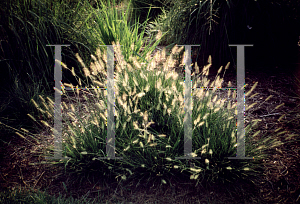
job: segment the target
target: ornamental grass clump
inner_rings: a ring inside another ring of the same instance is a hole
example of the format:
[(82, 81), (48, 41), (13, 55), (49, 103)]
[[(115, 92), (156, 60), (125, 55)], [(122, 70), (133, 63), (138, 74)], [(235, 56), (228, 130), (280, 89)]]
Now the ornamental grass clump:
[[(83, 68), (85, 75), (93, 83), (84, 85), (95, 89), (80, 91), (76, 88), (74, 103), (71, 102), (72, 98), (67, 92), (63, 91), (64, 96), (70, 100), (62, 103), (63, 119), (63, 155), (68, 158), (63, 162), (69, 170), (80, 174), (93, 171), (102, 173), (101, 175), (119, 178), (123, 181), (129, 181), (135, 178), (140, 181), (151, 182), (157, 181), (161, 184), (169, 183), (171, 178), (188, 176), (192, 180), (196, 180), (197, 184), (216, 182), (224, 183), (237, 181), (239, 179), (249, 180), (255, 183), (255, 177), (261, 175), (263, 170), (262, 160), (268, 156), (267, 151), (281, 144), (276, 138), (261, 136), (258, 132), (254, 133), (250, 125), (246, 129), (246, 157), (254, 157), (254, 160), (229, 160), (228, 157), (236, 157), (236, 104), (235, 100), (236, 92), (228, 92), (228, 98), (221, 98), (215, 94), (216, 90), (195, 89), (192, 102), (193, 148), (192, 157), (201, 157), (201, 159), (181, 160), (175, 158), (184, 156), (184, 98), (185, 82), (178, 78), (178, 73), (171, 69), (174, 65), (173, 55), (179, 52), (184, 48), (173, 47), (170, 57), (166, 57), (165, 50), (161, 53), (157, 52), (152, 58), (148, 53), (146, 59), (148, 63), (140, 64), (135, 57), (130, 57), (134, 66), (126, 62), (122, 56), (120, 48), (116, 46), (115, 53), (117, 62), (114, 73), (115, 93), (115, 156), (124, 158), (120, 160), (103, 160), (98, 157), (106, 157), (107, 117), (107, 91), (102, 89), (107, 83), (106, 53), (97, 52), (97, 57), (92, 56), (93, 62), (88, 69), (77, 54), (77, 57)], [(219, 75), (212, 83), (207, 79), (210, 63), (200, 73), (201, 77), (193, 77), (193, 87), (221, 87), (222, 81)], [(83, 86), (83, 80), (78, 80), (79, 85)], [(253, 91), (254, 87), (245, 95), (247, 96)], [(71, 83), (63, 85), (72, 87)], [(64, 68), (68, 69), (67, 65), (63, 64)], [(222, 71), (222, 66), (217, 73)], [(232, 97), (233, 101), (227, 100)], [(196, 66), (197, 73), (199, 68)]]

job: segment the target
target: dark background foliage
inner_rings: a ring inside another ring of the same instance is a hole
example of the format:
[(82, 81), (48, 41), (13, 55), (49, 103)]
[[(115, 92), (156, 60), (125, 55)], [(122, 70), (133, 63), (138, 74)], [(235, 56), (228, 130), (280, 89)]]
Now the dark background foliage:
[(245, 55), (246, 57), (246, 64), (252, 65), (259, 64), (266, 66), (266, 68), (272, 69), (277, 66), (287, 65), (289, 63), (296, 60), (298, 46), (297, 46), (300, 30), (300, 26), (299, 14), (295, 8), (300, 8), (299, 1), (264, 1), (244, 0), (220, 1), (213, 1), (213, 20), (211, 30), (210, 29), (210, 24), (206, 22), (210, 11), (209, 7), (202, 7), (201, 10), (199, 5), (192, 5), (198, 1), (193, 1), (189, 7), (196, 12), (191, 13), (189, 19), (190, 23), (185, 26), (182, 30), (188, 30), (186, 37), (177, 42), (181, 44), (202, 44), (197, 60), (199, 65), (203, 65), (207, 60), (209, 55), (212, 55), (215, 70), (230, 61), (234, 64), (236, 63), (236, 47), (229, 47), (228, 44), (253, 44), (253, 47), (246, 47)]

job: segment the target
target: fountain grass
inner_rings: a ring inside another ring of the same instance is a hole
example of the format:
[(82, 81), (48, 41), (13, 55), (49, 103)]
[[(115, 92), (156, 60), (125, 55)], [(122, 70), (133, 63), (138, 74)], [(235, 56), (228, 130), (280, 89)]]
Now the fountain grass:
[[(86, 102), (62, 103), (62, 110), (68, 117), (64, 118), (63, 141), (63, 155), (70, 159), (57, 162), (65, 164), (67, 171), (82, 175), (88, 172), (100, 172), (103, 177), (115, 178), (120, 182), (126, 182), (136, 179), (147, 183), (170, 184), (170, 178), (178, 175), (196, 181), (196, 185), (200, 184), (221, 183), (233, 183), (237, 181), (250, 181), (256, 185), (263, 172), (263, 160), (269, 157), (269, 151), (282, 144), (274, 137), (262, 136), (259, 131), (253, 132), (255, 124), (246, 127), (246, 156), (255, 158), (251, 160), (230, 160), (226, 158), (236, 156), (236, 119), (234, 113), (236, 113), (236, 102), (227, 100), (231, 97), (235, 98), (237, 94), (228, 92), (228, 98), (223, 99), (214, 94), (216, 90), (205, 91), (199, 88), (194, 91), (192, 103), (193, 143), (193, 157), (197, 156), (202, 158), (195, 160), (177, 160), (176, 157), (183, 156), (183, 144), (184, 130), (183, 124), (184, 112), (184, 81), (179, 81), (177, 73), (169, 69), (174, 64), (173, 55), (180, 50), (175, 45), (170, 56), (166, 57), (165, 52), (157, 53), (152, 59), (148, 53), (147, 58), (148, 63), (141, 64), (134, 58), (130, 58), (134, 63), (134, 67), (125, 61), (119, 47), (115, 50), (117, 62), (115, 74), (115, 153), (117, 157), (123, 157), (123, 160), (98, 160), (99, 157), (107, 157), (105, 152), (107, 132), (107, 103), (105, 90), (97, 89), (87, 90), (81, 93)], [(78, 81), (79, 85), (87, 87), (104, 87), (107, 82), (105, 67), (106, 53), (101, 53), (99, 49), (97, 57), (91, 56), (94, 61), (88, 69), (77, 54), (78, 59), (81, 63), (86, 76), (93, 83), (84, 85), (82, 80)], [(200, 73), (202, 77), (194, 77), (193, 86), (208, 87), (221, 87), (222, 80), (219, 75), (211, 83), (206, 77), (209, 70), (209, 65)], [(53, 119), (53, 101), (48, 100), (49, 104), (43, 103), (43, 108), (36, 103), (37, 108)], [(45, 121), (40, 121), (52, 131), (52, 126)], [(248, 96), (254, 90), (255, 86), (245, 95)], [(78, 98), (80, 93), (78, 89), (74, 93)], [(159, 59), (164, 62), (158, 66)], [(64, 91), (64, 95), (68, 98), (68, 93)], [(64, 68), (68, 69), (67, 65), (63, 64)], [(68, 87), (72, 84), (63, 84)]]

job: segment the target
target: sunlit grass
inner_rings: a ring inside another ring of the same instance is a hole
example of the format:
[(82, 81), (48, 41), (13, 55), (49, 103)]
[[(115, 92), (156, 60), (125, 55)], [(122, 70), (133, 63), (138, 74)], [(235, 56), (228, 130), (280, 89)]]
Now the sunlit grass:
[[(201, 157), (201, 159), (188, 161), (174, 158), (183, 156), (184, 119), (184, 81), (179, 80), (177, 73), (169, 69), (172, 65), (173, 53), (168, 57), (161, 53), (156, 53), (151, 62), (149, 54), (147, 59), (150, 63), (140, 64), (133, 56), (134, 68), (122, 58), (120, 48), (115, 48), (117, 62), (115, 74), (115, 153), (117, 157), (122, 157), (122, 160), (99, 160), (98, 157), (107, 157), (105, 152), (107, 132), (107, 96), (104, 90), (98, 89), (82, 91), (82, 95), (86, 99), (86, 103), (62, 104), (63, 113), (67, 113), (69, 119), (64, 118), (65, 124), (63, 131), (63, 155), (69, 158), (66, 164), (69, 170), (76, 172), (97, 171), (118, 178), (122, 181), (134, 179), (144, 179), (148, 182), (158, 182), (162, 184), (167, 184), (172, 176), (181, 174), (197, 181), (197, 184), (215, 182), (233, 182), (240, 179), (256, 182), (263, 171), (262, 160), (268, 156), (267, 151), (282, 144), (276, 138), (268, 137), (261, 137), (257, 139), (259, 132), (252, 132), (251, 126), (246, 127), (246, 156), (255, 158), (252, 160), (228, 160), (227, 157), (236, 157), (236, 104), (235, 99), (237, 91), (228, 92), (228, 98), (222, 99), (215, 94), (216, 89), (211, 90), (197, 89), (193, 91), (192, 111), (193, 135), (193, 157)], [(88, 69), (82, 62), (86, 76), (93, 82), (86, 87), (98, 87), (108, 82), (100, 75), (105, 73), (105, 64), (101, 56), (106, 54), (98, 51), (98, 56), (92, 56), (94, 61)], [(193, 87), (217, 87), (221, 87), (222, 80), (218, 75), (212, 83), (207, 78), (209, 66), (199, 75), (203, 77), (193, 77)], [(174, 47), (172, 51), (174, 54), (181, 50)], [(245, 95), (249, 96), (256, 86)], [(84, 110), (83, 115), (77, 110)], [(79, 90), (73, 92), (79, 95)], [(232, 96), (232, 101), (228, 100)]]
[[(177, 56), (184, 48), (175, 46), (169, 54), (164, 50), (151, 57), (151, 53), (164, 35), (159, 29), (155, 44), (142, 50), (145, 41), (143, 34), (145, 30), (139, 36), (137, 23), (133, 29), (126, 23), (128, 19), (127, 13), (121, 16), (125, 22), (121, 21), (119, 13), (115, 9), (107, 10), (102, 4), (102, 10), (96, 9), (87, 17), (85, 26), (89, 28), (84, 32), (91, 34), (90, 39), (95, 45), (104, 44), (124, 45), (121, 47), (115, 46), (115, 52), (116, 64), (114, 73), (115, 77), (115, 154), (124, 160), (99, 160), (99, 157), (106, 157), (107, 117), (107, 93), (105, 89), (107, 82), (107, 54), (105, 49), (99, 49), (92, 54), (89, 62), (77, 53), (75, 56), (86, 78), (80, 79), (75, 72), (74, 68), (69, 68), (66, 63), (62, 63), (63, 69), (69, 70), (73, 76), (77, 78), (79, 87), (85, 87), (96, 88), (92, 90), (74, 90), (75, 99), (63, 90), (63, 97), (69, 99), (62, 102), (63, 124), (63, 155), (67, 160), (57, 162), (65, 165), (67, 171), (75, 173), (82, 177), (87, 173), (97, 172), (105, 178), (111, 177), (123, 182), (136, 179), (138, 185), (143, 181), (150, 183), (156, 182), (160, 185), (170, 184), (170, 178), (183, 176), (188, 180), (195, 180), (197, 184), (220, 182), (227, 183), (243, 180), (257, 184), (264, 169), (262, 161), (270, 156), (270, 152), (282, 144), (275, 137), (263, 135), (254, 129), (258, 120), (246, 127), (246, 157), (254, 157), (254, 160), (230, 160), (226, 158), (236, 156), (236, 91), (228, 91), (227, 98), (221, 98), (216, 93), (216, 89), (206, 90), (197, 87), (221, 87), (223, 78), (217, 75), (214, 81), (210, 81), (206, 78), (211, 62), (211, 59), (200, 75), (197, 70), (193, 78), (192, 122), (193, 126), (193, 157), (202, 157), (198, 160), (179, 160), (175, 157), (183, 157), (184, 137), (184, 97), (185, 85), (184, 80), (180, 78), (178, 73), (171, 69), (176, 65)], [(39, 119), (31, 114), (27, 114), (31, 119), (47, 130), (53, 137), (53, 117), (54, 104), (53, 99), (37, 92), (35, 98), (30, 100), (32, 105), (40, 114)], [(21, 138), (27, 140), (34, 139), (36, 143), (43, 138), (23, 128), (21, 130), (13, 129)], [(47, 148), (47, 156), (53, 153), (53, 140)], [(249, 98), (256, 85), (245, 95)], [(64, 83), (64, 87), (77, 87), (68, 83)], [(252, 104), (246, 107), (246, 111), (252, 108), (257, 104)], [(218, 74), (224, 69), (221, 67)]]

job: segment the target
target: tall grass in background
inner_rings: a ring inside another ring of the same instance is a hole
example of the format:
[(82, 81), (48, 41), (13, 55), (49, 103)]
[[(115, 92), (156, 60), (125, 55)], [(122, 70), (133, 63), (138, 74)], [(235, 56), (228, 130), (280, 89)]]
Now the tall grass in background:
[[(118, 40), (120, 43), (122, 52), (124, 53), (124, 60), (129, 62), (131, 56), (138, 56), (138, 62), (145, 62), (145, 58), (147, 53), (152, 53), (155, 48), (159, 43), (160, 39), (163, 35), (156, 39), (150, 38), (145, 36), (145, 32), (147, 20), (140, 26), (139, 19), (135, 20), (134, 25), (126, 24), (131, 21), (129, 20), (130, 6), (131, 1), (129, 1), (126, 11), (119, 13), (116, 8), (115, 2), (114, 0), (112, 6), (108, 1), (108, 6), (105, 6), (103, 3), (96, 8), (89, 16), (86, 20), (88, 29), (87, 30), (89, 38), (95, 45), (110, 45)], [(107, 48), (105, 46), (101, 46), (99, 50), (103, 51)], [(148, 19), (149, 12), (146, 18)]]
[[(85, 8), (81, 6), (68, 7), (65, 1), (56, 1), (34, 0), (30, 1), (24, 0), (17, 0), (15, 1), (4, 1), (1, 7), (1, 19), (2, 24), (1, 29), (2, 34), (1, 49), (1, 69), (3, 72), (1, 75), (1, 122), (12, 125), (21, 125), (25, 122), (27, 118), (26, 114), (29, 112), (35, 115), (37, 113), (30, 102), (31, 99), (39, 100), (38, 95), (44, 95), (53, 98), (54, 74), (54, 48), (45, 46), (51, 44), (79, 44), (82, 51), (76, 51), (85, 56), (84, 49), (84, 36), (78, 31), (74, 29), (73, 23), (82, 18), (81, 12)], [(73, 62), (77, 63), (71, 49), (63, 46), (62, 53), (64, 61)], [(75, 41), (81, 38), (81, 42)], [(30, 128), (31, 125), (25, 128)]]

